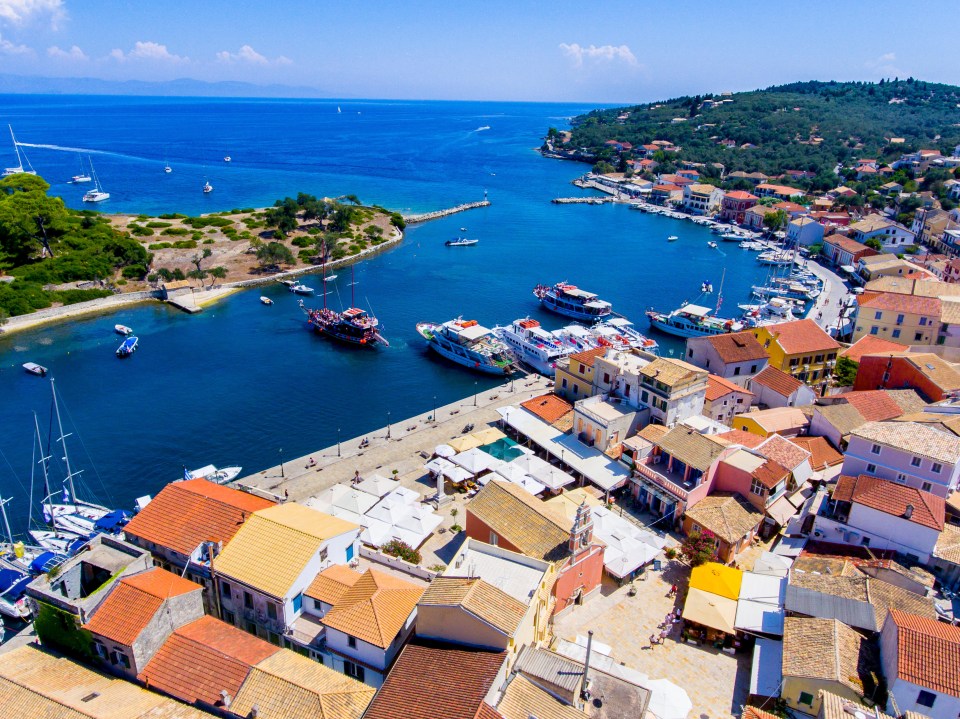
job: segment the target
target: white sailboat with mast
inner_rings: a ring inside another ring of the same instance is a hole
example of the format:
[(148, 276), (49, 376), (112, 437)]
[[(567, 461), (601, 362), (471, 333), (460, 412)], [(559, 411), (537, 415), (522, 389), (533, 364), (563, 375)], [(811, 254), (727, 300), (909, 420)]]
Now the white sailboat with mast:
[(110, 198), (110, 194), (104, 191), (101, 186), (99, 179), (93, 166), (92, 159), (90, 159), (91, 173), (94, 183), (94, 187), (86, 193), (82, 198), (84, 202), (101, 202)]
[[(21, 150), (20, 145), (16, 139), (11, 125), (7, 124), (9, 129), (17, 159), (17, 166), (4, 169), (2, 176), (5, 177), (17, 174), (26, 174), (37, 175), (25, 154)], [(26, 160), (29, 169), (24, 169), (24, 160)]]

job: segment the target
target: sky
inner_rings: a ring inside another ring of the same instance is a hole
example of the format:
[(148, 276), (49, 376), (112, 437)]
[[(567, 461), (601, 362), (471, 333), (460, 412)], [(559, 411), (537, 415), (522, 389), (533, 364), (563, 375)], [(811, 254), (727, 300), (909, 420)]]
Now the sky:
[(350, 98), (544, 101), (612, 103), (646, 102), (684, 94), (745, 90), (799, 80), (867, 80), (912, 76), (932, 82), (960, 83), (960, 47), (946, 29), (957, 10), (956, 0), (931, 0), (922, 4), (924, 38), (898, 36), (897, 27), (919, 28), (921, 7), (887, 0), (725, 1), (678, 0), (672, 2), (555, 0), (549, 3), (515, 0), (465, 3), (454, 0), (259, 0), (0, 0), (0, 73), (48, 77), (89, 77), (110, 80), (164, 81), (187, 78), (211, 82), (236, 81), (315, 88), (323, 97)]

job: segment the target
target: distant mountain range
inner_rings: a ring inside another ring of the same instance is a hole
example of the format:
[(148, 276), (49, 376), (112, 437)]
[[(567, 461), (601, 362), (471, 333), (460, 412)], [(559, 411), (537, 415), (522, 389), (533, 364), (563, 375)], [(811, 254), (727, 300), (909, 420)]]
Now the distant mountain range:
[(164, 96), (297, 98), (315, 98), (328, 97), (322, 91), (314, 87), (281, 85), (277, 84), (263, 85), (234, 81), (212, 82), (188, 79), (159, 82), (141, 81), (115, 81), (92, 78), (55, 78), (0, 74), (0, 94), (58, 94), (103, 95)]

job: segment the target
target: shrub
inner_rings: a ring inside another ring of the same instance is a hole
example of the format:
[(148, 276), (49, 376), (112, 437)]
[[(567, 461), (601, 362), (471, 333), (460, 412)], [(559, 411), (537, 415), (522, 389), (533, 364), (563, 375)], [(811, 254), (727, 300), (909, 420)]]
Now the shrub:
[(197, 241), (190, 239), (192, 240), (184, 240), (178, 241), (173, 243), (173, 248), (180, 249), (193, 249), (197, 247)]
[(161, 235), (172, 236), (183, 236), (189, 234), (189, 230), (185, 228), (181, 227), (170, 227), (161, 231)]
[(700, 532), (691, 532), (683, 541), (681, 545), (680, 552), (687, 561), (693, 567), (697, 567), (713, 559), (716, 553), (715, 535), (707, 530)]
[(138, 236), (152, 236), (155, 232), (151, 229), (136, 224), (128, 226), (128, 228), (133, 235)]
[(456, 534), (462, 531), (462, 527), (458, 524), (454, 523), (450, 528), (450, 531)]
[(203, 240), (203, 244), (207, 245), (210, 244), (215, 244), (215, 241), (212, 239), (208, 238), (208, 239)]
[(171, 227), (171, 223), (169, 222), (155, 221), (151, 221), (146, 223), (146, 227), (153, 228), (166, 228)]
[(670, 547), (665, 550), (665, 555), (668, 560), (676, 559), (677, 555), (677, 551), (674, 547)]
[(421, 554), (403, 541), (394, 539), (380, 546), (380, 550), (385, 554), (397, 557), (412, 564), (419, 564), (421, 560)]
[(152, 243), (147, 247), (151, 250), (159, 250), (171, 248), (172, 244), (168, 242), (160, 242), (156, 243)]
[(184, 219), (188, 216), (182, 214), (176, 213), (168, 213), (166, 214), (162, 214), (158, 216), (160, 220), (171, 219)]
[(135, 264), (124, 267), (121, 274), (124, 278), (135, 279), (141, 279), (146, 273), (147, 269), (143, 265)]

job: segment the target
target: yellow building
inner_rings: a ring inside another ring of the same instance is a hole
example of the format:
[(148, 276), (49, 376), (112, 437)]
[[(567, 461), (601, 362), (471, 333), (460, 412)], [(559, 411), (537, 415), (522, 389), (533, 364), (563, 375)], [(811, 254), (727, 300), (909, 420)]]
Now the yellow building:
[(769, 355), (769, 365), (774, 367), (808, 384), (814, 384), (823, 380), (832, 373), (836, 360), (840, 345), (812, 320), (802, 319), (795, 321), (758, 327), (751, 331)]
[(762, 437), (768, 437), (775, 433), (788, 437), (793, 437), (804, 433), (809, 424), (809, 419), (802, 410), (796, 407), (779, 407), (750, 412), (734, 416), (731, 420), (732, 427)]
[(591, 396), (593, 392), (594, 361), (605, 354), (606, 348), (597, 348), (570, 355), (557, 361), (556, 365), (555, 386), (555, 393), (571, 402)]
[(940, 298), (890, 292), (875, 293), (868, 291), (861, 296), (856, 318), (853, 336), (853, 343), (867, 336), (875, 336), (905, 345), (924, 345), (943, 344), (945, 336), (939, 334), (942, 305)]

